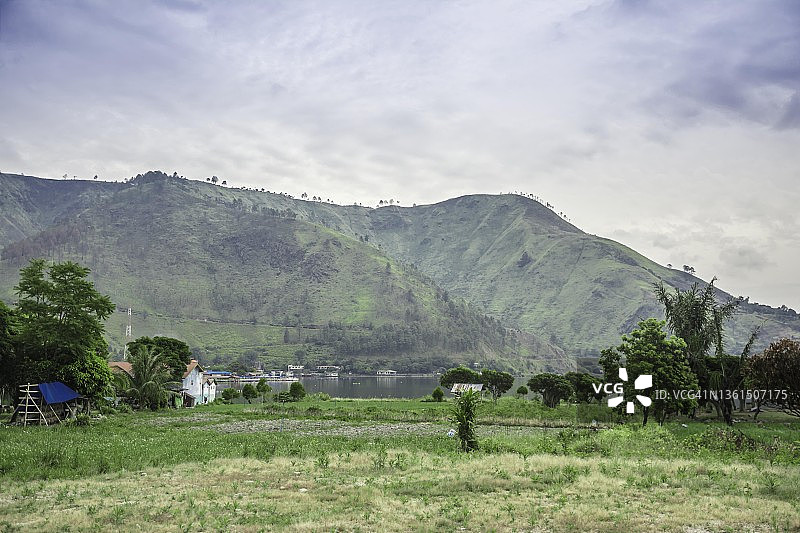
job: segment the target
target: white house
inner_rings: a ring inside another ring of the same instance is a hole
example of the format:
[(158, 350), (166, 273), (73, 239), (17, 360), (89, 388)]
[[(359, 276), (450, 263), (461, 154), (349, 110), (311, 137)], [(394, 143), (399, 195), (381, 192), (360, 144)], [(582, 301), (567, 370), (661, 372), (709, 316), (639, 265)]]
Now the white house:
[(205, 376), (204, 370), (196, 360), (192, 360), (187, 366), (184, 375), (183, 373), (182, 388), (184, 393), (193, 398), (193, 402), (187, 402), (185, 406), (189, 407), (196, 405), (206, 404), (214, 401), (216, 393), (216, 384), (214, 380)]
[[(210, 403), (215, 400), (217, 386), (215, 380), (209, 376), (205, 375), (204, 370), (196, 360), (191, 360), (187, 366), (182, 378), (181, 392), (184, 399), (183, 406), (190, 407)], [(108, 362), (111, 370), (117, 372), (123, 372), (132, 378), (133, 376), (133, 371), (131, 363), (127, 362)]]
[(203, 381), (202, 392), (202, 399), (200, 403), (204, 404), (211, 403), (215, 400), (216, 396), (216, 391), (217, 387), (216, 383), (214, 379), (204, 375)]

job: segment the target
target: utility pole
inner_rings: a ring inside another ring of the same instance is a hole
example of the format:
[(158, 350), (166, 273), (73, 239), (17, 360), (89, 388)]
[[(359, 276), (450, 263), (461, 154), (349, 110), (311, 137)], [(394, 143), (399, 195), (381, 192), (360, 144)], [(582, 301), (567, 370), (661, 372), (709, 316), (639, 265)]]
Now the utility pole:
[(128, 342), (132, 341), (132, 310), (130, 307), (127, 309), (128, 323), (126, 326), (125, 337), (124, 350), (123, 359), (127, 361), (128, 357), (127, 346)]

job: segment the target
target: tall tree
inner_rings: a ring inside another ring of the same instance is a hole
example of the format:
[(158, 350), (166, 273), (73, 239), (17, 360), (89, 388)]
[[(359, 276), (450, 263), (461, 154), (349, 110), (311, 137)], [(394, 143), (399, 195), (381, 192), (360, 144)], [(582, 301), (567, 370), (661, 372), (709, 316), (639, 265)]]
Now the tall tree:
[(686, 291), (675, 288), (673, 292), (668, 291), (662, 282), (655, 285), (655, 295), (665, 308), (666, 322), (672, 332), (685, 341), (688, 359), (693, 371), (702, 379), (706, 376), (705, 357), (714, 347), (716, 354), (724, 354), (723, 334), (725, 321), (733, 316), (739, 301), (732, 298), (722, 304), (718, 304), (714, 296), (716, 276), (709, 283), (702, 290), (696, 282)]
[[(20, 280), (15, 289), (18, 300), (16, 313), (19, 323), (19, 331), (13, 363), (15, 368), (12, 372), (21, 381), (38, 382), (60, 379), (80, 392), (91, 394), (109, 386), (110, 374), (103, 372), (89, 372), (91, 368), (100, 369), (99, 361), (106, 362), (107, 346), (103, 337), (104, 327), (103, 322), (113, 311), (115, 307), (108, 296), (101, 295), (87, 278), (90, 270), (71, 261), (49, 264), (41, 259), (36, 259), (20, 270)], [(87, 372), (93, 376), (87, 378)]]
[[(723, 303), (718, 303), (714, 296), (716, 276), (701, 290), (696, 282), (686, 292), (676, 288), (672, 292), (667, 290), (663, 283), (655, 284), (655, 294), (664, 307), (668, 326), (673, 333), (685, 341), (689, 365), (696, 375), (700, 388), (707, 390), (727, 390), (740, 386), (742, 379), (741, 369), (758, 332), (758, 328), (754, 330), (747, 345), (739, 357), (730, 357), (725, 353), (724, 340), (724, 330), (725, 322), (734, 315), (740, 300), (731, 298)], [(724, 397), (717, 400), (710, 399), (728, 424), (732, 426), (732, 402)]]
[(551, 373), (541, 373), (530, 378), (527, 384), (530, 391), (538, 393), (542, 396), (543, 403), (548, 407), (553, 408), (559, 405), (560, 401), (568, 398), (574, 392), (571, 383), (563, 376)]
[(256, 389), (253, 385), (248, 383), (249, 384), (245, 384), (242, 390), (242, 395), (246, 401), (250, 404), (252, 403), (252, 399), (258, 397), (258, 393)]
[(440, 385), (450, 390), (455, 383), (464, 383), (475, 384), (482, 383), (481, 374), (463, 366), (449, 369), (440, 376)]
[(746, 364), (747, 383), (754, 389), (770, 395), (762, 399), (776, 404), (786, 413), (800, 417), (800, 342), (788, 339), (782, 339), (771, 344), (764, 352), (753, 357)]
[(592, 385), (598, 385), (602, 383), (599, 379), (587, 373), (581, 372), (567, 372), (564, 376), (573, 386), (575, 400), (579, 403), (590, 403), (594, 400), (600, 400), (601, 397), (599, 393), (595, 393), (595, 389)]
[(492, 395), (493, 401), (496, 402), (497, 398), (509, 390), (513, 386), (514, 378), (510, 373), (506, 372), (484, 369), (481, 373), (481, 379), (487, 390), (489, 390)]
[[(626, 369), (629, 376), (652, 375), (651, 386), (642, 390), (635, 390), (633, 379), (623, 384), (626, 398), (641, 397), (648, 398), (649, 402), (642, 400), (643, 426), (647, 423), (650, 412), (654, 414), (659, 424), (663, 424), (667, 415), (674, 412), (686, 412), (696, 405), (696, 401), (675, 396), (674, 391), (682, 390), (695, 391), (698, 387), (696, 376), (690, 369), (686, 355), (686, 343), (681, 339), (674, 336), (668, 338), (664, 328), (665, 322), (652, 318), (640, 322), (631, 334), (622, 336), (622, 344), (615, 349), (622, 356), (617, 358)], [(666, 398), (659, 398), (653, 393), (658, 390), (663, 390), (668, 393)]]
[(14, 311), (9, 308), (0, 300), (0, 396), (5, 397), (7, 393), (12, 397), (16, 396), (14, 389), (17, 382), (15, 374), (17, 370), (15, 362), (15, 358), (14, 343), (17, 331), (17, 323)]
[(186, 342), (170, 337), (156, 336), (152, 338), (143, 336), (127, 344), (130, 354), (137, 350), (142, 346), (147, 346), (155, 351), (160, 353), (165, 363), (170, 369), (171, 378), (177, 380), (181, 379), (186, 370), (186, 366), (190, 363), (192, 356), (191, 350)]

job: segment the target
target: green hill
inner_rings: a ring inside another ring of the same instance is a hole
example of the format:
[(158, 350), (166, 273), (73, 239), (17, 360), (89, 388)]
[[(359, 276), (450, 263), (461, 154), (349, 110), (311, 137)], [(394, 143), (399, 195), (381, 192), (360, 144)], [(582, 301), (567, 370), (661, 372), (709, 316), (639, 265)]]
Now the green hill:
[[(0, 178), (0, 204), (12, 214), (0, 218), (0, 246), (4, 246), (0, 267), (7, 270), (40, 249), (56, 255), (76, 254), (96, 270), (98, 284), (112, 294), (120, 305), (148, 312), (136, 334), (159, 313), (157, 326), (192, 338), (195, 346), (226, 346), (227, 339), (236, 337), (236, 354), (283, 336), (283, 328), (300, 322), (303, 339), (331, 321), (338, 328), (403, 324), (420, 313), (422, 323), (434, 324), (446, 317), (452, 299), (469, 301), (466, 313), (485, 312), (516, 333), (500, 350), (485, 335), (462, 354), (464, 360), (489, 352), (509, 359), (509, 365), (522, 369), (536, 356), (542, 364), (569, 367), (577, 357), (590, 367), (600, 350), (615, 343), (641, 319), (663, 314), (653, 295), (652, 285), (661, 280), (674, 287), (686, 288), (699, 279), (681, 271), (665, 268), (617, 242), (586, 234), (534, 200), (516, 195), (473, 195), (413, 208), (392, 206), (375, 209), (307, 201), (261, 191), (234, 189), (149, 173), (126, 184), (44, 180), (5, 175)], [(746, 303), (728, 326), (730, 351), (739, 350), (754, 326), (764, 324), (758, 348), (782, 336), (798, 336), (800, 319), (793, 311)], [(440, 344), (435, 354), (451, 354), (453, 347)], [(64, 198), (55, 213), (49, 210), (54, 198)], [(409, 289), (414, 295), (413, 303), (402, 300)], [(330, 355), (342, 348), (328, 341)], [(271, 324), (275, 331), (249, 325)], [(122, 318), (112, 328), (124, 328)], [(567, 358), (554, 345), (565, 348)]]
[(270, 368), (292, 362), (340, 364), (352, 370), (370, 371), (380, 368), (421, 372), (461, 363), (490, 364), (521, 371), (545, 368), (566, 368), (570, 364), (560, 349), (538, 339), (507, 330), (500, 323), (447, 294), (423, 274), (392, 259), (374, 247), (320, 225), (299, 219), (291, 210), (249, 205), (235, 195), (198, 194), (198, 184), (211, 193), (226, 190), (150, 173), (125, 186), (98, 191), (91, 204), (64, 211), (59, 223), (4, 246), (0, 263), (4, 299), (10, 300), (18, 269), (34, 256), (57, 260), (72, 259), (89, 266), (98, 289), (110, 295), (120, 309), (108, 323), (108, 337), (112, 350), (119, 351), (123, 345), (128, 306), (133, 309), (132, 320), (135, 336), (161, 334), (183, 338), (205, 361), (223, 364), (243, 358), (247, 365), (259, 360)]
[[(668, 285), (686, 290), (693, 282), (705, 283), (690, 274), (661, 266), (619, 243), (582, 232), (536, 201), (517, 195), (480, 195), (462, 197), (437, 204), (409, 209), (384, 208), (371, 211), (373, 238), (390, 255), (415, 264), (451, 293), (465, 298), (509, 326), (537, 332), (576, 356), (591, 359), (598, 356), (600, 350), (618, 342), (621, 334), (630, 332), (639, 320), (652, 316), (663, 317), (663, 311), (653, 295), (653, 284), (663, 280)], [(728, 324), (729, 350), (740, 350), (755, 325), (764, 324), (757, 347), (762, 347), (778, 337), (797, 335), (800, 330), (800, 318), (793, 312), (760, 305), (742, 304), (740, 313)], [(718, 291), (719, 299), (726, 299), (731, 295)]]

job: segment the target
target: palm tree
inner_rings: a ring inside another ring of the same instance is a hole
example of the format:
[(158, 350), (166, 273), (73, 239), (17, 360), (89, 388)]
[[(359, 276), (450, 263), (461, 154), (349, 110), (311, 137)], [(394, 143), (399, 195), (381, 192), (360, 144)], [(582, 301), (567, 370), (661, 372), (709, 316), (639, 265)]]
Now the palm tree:
[(713, 346), (717, 355), (724, 354), (723, 336), (724, 322), (733, 316), (739, 302), (733, 298), (720, 305), (716, 301), (714, 296), (716, 276), (702, 291), (696, 282), (685, 292), (676, 288), (673, 293), (669, 293), (662, 282), (654, 286), (657, 299), (664, 305), (667, 323), (673, 333), (687, 342), (687, 355), (693, 370), (699, 375), (702, 370), (704, 358)]
[[(686, 291), (677, 289), (669, 293), (662, 282), (655, 285), (655, 293), (658, 300), (664, 305), (667, 322), (673, 333), (687, 343), (687, 357), (692, 371), (696, 374), (701, 388), (713, 390), (730, 390), (741, 385), (743, 365), (755, 341), (759, 328), (755, 329), (740, 356), (730, 356), (725, 353), (723, 338), (724, 323), (733, 316), (740, 301), (732, 298), (721, 304), (717, 302), (714, 296), (716, 276), (702, 291), (696, 282)], [(722, 398), (719, 402), (711, 400), (728, 425), (732, 425), (732, 402)]]
[(131, 355), (132, 372), (133, 376), (128, 378), (129, 384), (126, 395), (137, 399), (141, 410), (146, 407), (154, 410), (166, 403), (169, 397), (169, 392), (166, 387), (170, 377), (169, 369), (161, 352), (156, 350), (149, 346), (139, 346), (136, 352)]

